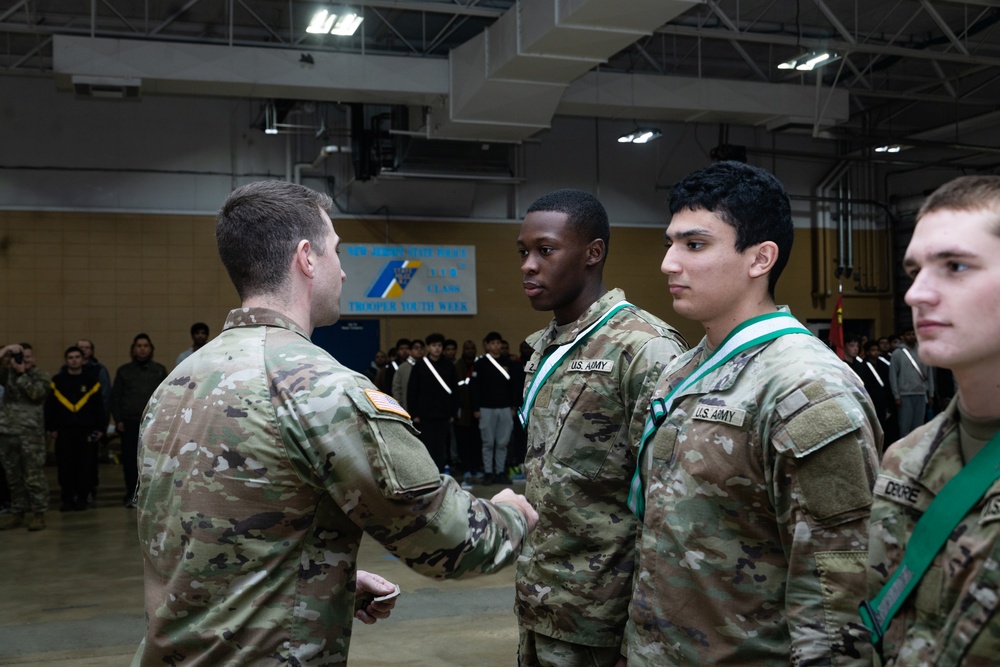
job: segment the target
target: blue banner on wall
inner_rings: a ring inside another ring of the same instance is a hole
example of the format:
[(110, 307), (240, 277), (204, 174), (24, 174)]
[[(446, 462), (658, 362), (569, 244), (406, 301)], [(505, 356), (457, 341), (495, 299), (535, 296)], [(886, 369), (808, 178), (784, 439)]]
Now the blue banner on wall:
[(340, 310), (344, 316), (435, 315), (471, 315), (477, 312), (476, 289), (475, 246), (355, 244), (341, 244), (341, 260), (347, 279), (343, 287)]

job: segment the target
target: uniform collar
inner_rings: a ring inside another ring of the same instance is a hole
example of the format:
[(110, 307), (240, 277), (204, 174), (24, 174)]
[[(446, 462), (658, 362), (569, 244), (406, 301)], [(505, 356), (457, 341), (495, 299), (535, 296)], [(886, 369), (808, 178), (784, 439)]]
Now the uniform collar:
[[(936, 495), (941, 491), (947, 482), (961, 470), (963, 462), (960, 446), (958, 428), (958, 395), (952, 398), (947, 407), (921, 435), (908, 456), (900, 462), (899, 469), (910, 478), (916, 481)], [(992, 489), (996, 489), (998, 483), (994, 482)]]
[(575, 321), (563, 331), (559, 333), (556, 332), (556, 322), (554, 318), (545, 329), (528, 339), (528, 343), (540, 351), (551, 345), (559, 345), (574, 340), (579, 333), (598, 320), (608, 311), (611, 306), (625, 299), (624, 291), (618, 288), (610, 290), (594, 303)]
[[(774, 341), (770, 341), (745, 350), (734, 357), (726, 364), (708, 373), (679, 395), (684, 395), (724, 391), (732, 387), (742, 371), (754, 357), (758, 355)], [(680, 382), (698, 367), (711, 353), (707, 348), (707, 336), (701, 339), (698, 344), (682, 357), (683, 367), (687, 369), (683, 374), (677, 374), (672, 386)], [(778, 306), (777, 312), (791, 313), (788, 306)]]
[(238, 308), (230, 311), (223, 326), (223, 330), (239, 327), (270, 326), (287, 329), (309, 340), (310, 336), (305, 330), (289, 318), (281, 313), (267, 308)]

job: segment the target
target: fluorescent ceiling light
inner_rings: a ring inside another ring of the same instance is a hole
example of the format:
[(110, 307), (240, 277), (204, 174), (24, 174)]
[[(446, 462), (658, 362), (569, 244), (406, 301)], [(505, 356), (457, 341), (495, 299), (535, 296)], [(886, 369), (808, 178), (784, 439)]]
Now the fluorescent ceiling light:
[(265, 106), (265, 126), (264, 133), (270, 135), (274, 135), (278, 134), (277, 123), (277, 113), (275, 104), (272, 102), (268, 102)]
[(643, 128), (637, 128), (632, 132), (623, 135), (618, 138), (618, 143), (633, 143), (640, 144), (647, 143), (660, 137), (662, 133), (659, 129), (651, 128), (641, 129)]
[(897, 144), (890, 144), (877, 147), (873, 150), (878, 153), (896, 153), (913, 147), (911, 146)]
[(797, 57), (779, 64), (777, 68), (783, 70), (811, 71), (818, 67), (826, 65), (840, 59), (840, 55), (833, 52), (823, 51), (813, 51), (801, 55)]
[(332, 34), (340, 36), (349, 36), (354, 34), (363, 21), (363, 17), (353, 10), (335, 7), (327, 9), (322, 9), (315, 14), (306, 30), (307, 33), (316, 34)]

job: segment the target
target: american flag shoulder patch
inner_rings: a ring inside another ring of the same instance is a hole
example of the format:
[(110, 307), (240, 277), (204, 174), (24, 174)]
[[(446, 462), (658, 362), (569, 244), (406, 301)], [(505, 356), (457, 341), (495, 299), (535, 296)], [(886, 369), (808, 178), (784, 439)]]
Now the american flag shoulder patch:
[(410, 419), (411, 417), (399, 402), (389, 395), (374, 389), (366, 389), (364, 392), (369, 400), (375, 408), (381, 412), (390, 412), (404, 417)]

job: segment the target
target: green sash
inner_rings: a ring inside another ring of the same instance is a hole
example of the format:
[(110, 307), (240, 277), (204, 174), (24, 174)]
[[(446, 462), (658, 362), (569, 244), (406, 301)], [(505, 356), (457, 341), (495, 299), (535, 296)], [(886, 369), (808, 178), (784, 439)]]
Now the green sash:
[(517, 413), (523, 429), (527, 428), (532, 407), (539, 391), (554, 371), (569, 354), (582, 343), (596, 330), (622, 309), (633, 305), (625, 301), (620, 301), (610, 307), (608, 311), (599, 319), (581, 332), (571, 341), (555, 348), (541, 359), (534, 375), (526, 390), (523, 404)]
[(862, 621), (871, 633), (870, 640), (878, 648), (893, 618), (907, 598), (913, 591), (956, 526), (976, 504), (995, 481), (1000, 478), (1000, 432), (998, 432), (941, 490), (918, 521), (907, 545), (900, 565), (872, 601), (864, 601), (858, 606)]
[(644, 450), (670, 411), (675, 397), (689, 388), (702, 378), (725, 364), (739, 353), (788, 334), (812, 334), (788, 312), (775, 312), (759, 316), (743, 322), (730, 333), (718, 348), (664, 397), (653, 400), (644, 427), (637, 456), (637, 465), (631, 482), (628, 499), (628, 506), (640, 520), (644, 517), (645, 502), (641, 472)]

